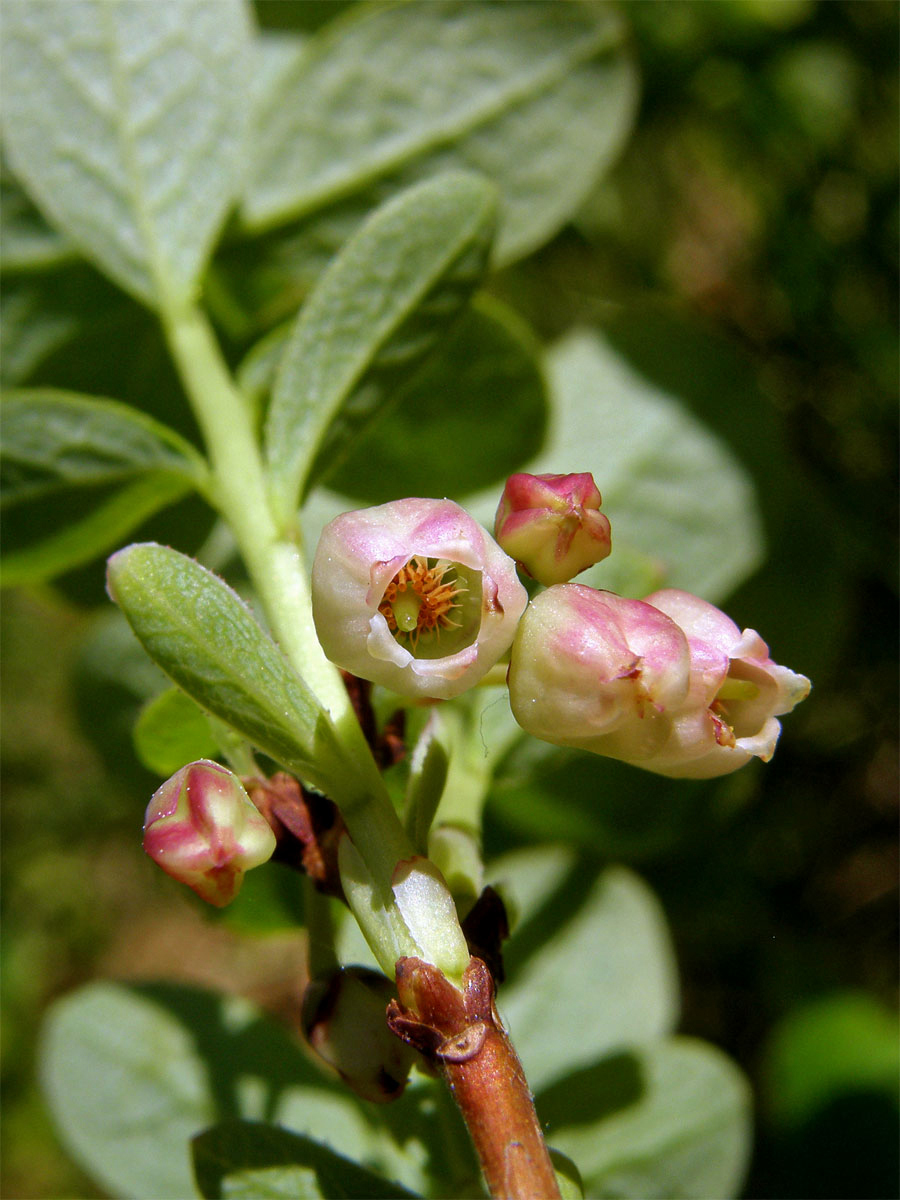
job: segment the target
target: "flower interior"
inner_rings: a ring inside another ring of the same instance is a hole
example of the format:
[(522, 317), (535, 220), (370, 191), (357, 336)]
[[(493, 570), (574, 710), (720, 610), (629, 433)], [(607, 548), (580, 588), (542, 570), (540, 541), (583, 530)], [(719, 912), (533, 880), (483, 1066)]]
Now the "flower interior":
[(477, 639), (480, 623), (481, 601), (481, 573), (444, 558), (429, 558), (415, 555), (400, 569), (385, 589), (379, 608), (396, 640), (416, 658), (441, 658), (465, 649)]

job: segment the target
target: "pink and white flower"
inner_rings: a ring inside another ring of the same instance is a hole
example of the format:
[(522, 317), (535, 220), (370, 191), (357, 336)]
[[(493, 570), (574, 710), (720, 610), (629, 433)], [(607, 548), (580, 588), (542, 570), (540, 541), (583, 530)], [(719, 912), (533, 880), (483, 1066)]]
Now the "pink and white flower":
[(523, 618), (512, 650), (509, 681), (512, 712), (525, 731), (554, 744), (578, 747), (672, 777), (709, 778), (732, 772), (755, 757), (771, 759), (781, 728), (777, 717), (791, 711), (810, 691), (808, 679), (770, 660), (768, 647), (754, 630), (743, 630), (712, 604), (680, 590), (664, 589), (639, 602), (576, 584), (554, 586), (534, 599)]
[(476, 521), (451, 500), (408, 498), (338, 516), (323, 529), (312, 570), (312, 611), (319, 640), (329, 660), (350, 672), (408, 696), (450, 699), (477, 683), (508, 650), (528, 598), (512, 561)]
[(239, 891), (246, 871), (268, 860), (276, 848), (275, 834), (252, 802), (238, 779), (232, 772), (212, 761), (200, 760), (180, 769), (153, 794), (145, 814), (143, 844), (145, 852), (169, 875), (190, 887), (205, 900), (218, 907), (228, 904)]
[(601, 495), (590, 473), (532, 475), (518, 472), (508, 478), (495, 519), (495, 537), (504, 550), (519, 562), (526, 572), (546, 586), (563, 583), (609, 555), (611, 547), (610, 523), (600, 511)]

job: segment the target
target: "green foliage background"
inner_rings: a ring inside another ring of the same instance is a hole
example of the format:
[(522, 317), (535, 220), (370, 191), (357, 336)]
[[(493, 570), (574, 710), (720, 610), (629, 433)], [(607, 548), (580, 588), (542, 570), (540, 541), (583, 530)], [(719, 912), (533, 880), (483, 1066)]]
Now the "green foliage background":
[[(533, 776), (530, 763), (510, 761), (488, 812), (487, 849), (496, 852), (549, 837), (571, 840), (595, 867), (610, 859), (634, 866), (657, 892), (672, 924), (683, 984), (681, 1030), (726, 1048), (757, 1085), (759, 1126), (747, 1196), (889, 1196), (897, 1186), (895, 1032), (897, 921), (896, 485), (897, 7), (888, 2), (790, 0), (632, 1), (624, 5), (642, 75), (641, 111), (626, 151), (574, 221), (535, 255), (502, 270), (491, 285), (549, 341), (576, 325), (595, 326), (639, 372), (681, 398), (724, 439), (758, 484), (770, 553), (765, 565), (726, 604), (740, 623), (761, 629), (777, 658), (814, 679), (813, 698), (791, 718), (774, 763), (709, 784), (673, 784), (606, 763), (597, 799), (598, 764), (575, 757)], [(136, 851), (141, 805), (158, 782), (133, 756), (130, 727), (155, 670), (123, 644), (111, 652), (100, 565), (92, 563), (46, 588), (5, 594), (3, 608), (3, 866), (4, 1135), (2, 1195), (19, 1197), (100, 1196), (58, 1149), (34, 1081), (35, 1038), (47, 1002), (84, 980), (111, 975), (168, 975), (248, 991), (275, 1010), (290, 1007), (298, 947), (279, 934), (251, 943), (177, 898)], [(151, 321), (136, 305), (125, 309), (95, 272), (74, 262), (61, 277), (52, 304), (61, 324), (88, 289), (99, 319), (77, 348), (42, 346), (18, 372), (28, 384), (72, 387), (142, 403), (191, 437)], [(235, 245), (209, 283), (209, 300), (236, 362), (256, 337), (254, 288), (270, 297), (278, 261), (266, 260), (252, 273)], [(154, 523), (154, 536), (189, 550), (208, 532), (202, 505), (186, 500)], [(337, 15), (337, 4), (259, 2), (262, 23), (310, 28)], [(288, 315), (299, 297), (284, 290), (260, 327)], [(120, 392), (123, 359), (130, 364), (130, 396)], [(38, 282), (30, 303), (47, 304)]]

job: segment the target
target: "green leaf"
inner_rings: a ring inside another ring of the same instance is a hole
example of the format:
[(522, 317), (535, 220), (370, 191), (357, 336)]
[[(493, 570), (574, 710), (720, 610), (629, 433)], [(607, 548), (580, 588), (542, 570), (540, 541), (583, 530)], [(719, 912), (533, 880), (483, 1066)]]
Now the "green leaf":
[(545, 242), (569, 217), (620, 146), (632, 120), (636, 98), (636, 76), (623, 46), (625, 27), (611, 6), (514, 3), (499, 5), (444, 2), (386, 7), (337, 22), (310, 42), (309, 51), (272, 97), (259, 122), (255, 174), (244, 203), (245, 221), (256, 229), (327, 207), (378, 182), (396, 190), (435, 170), (476, 169), (496, 181), (502, 193), (502, 219), (496, 259), (506, 262)]
[(504, 955), (510, 980), (500, 991), (500, 1006), (531, 1086), (537, 1090), (573, 1069), (591, 1064), (610, 1051), (654, 1040), (674, 1028), (678, 1011), (678, 987), (674, 954), (662, 909), (652, 892), (638, 877), (621, 867), (609, 868), (596, 877), (562, 851), (544, 849), (516, 852), (490, 865), (488, 877), (519, 914), (518, 923)]
[[(578, 582), (631, 595), (643, 595), (663, 585), (683, 588), (715, 601), (744, 581), (763, 560), (763, 538), (753, 485), (746, 471), (721, 440), (693, 417), (677, 398), (653, 385), (627, 364), (599, 334), (578, 330), (555, 344), (546, 357), (552, 404), (550, 432), (539, 455), (521, 468), (533, 473), (591, 471), (603, 496), (603, 509), (612, 523), (613, 551), (609, 558), (578, 577)], [(480, 493), (463, 502), (482, 521), (492, 519), (498, 501), (495, 493)]]
[(327, 476), (328, 486), (346, 495), (377, 504), (397, 497), (401, 479), (403, 494), (429, 496), (461, 496), (495, 483), (498, 497), (501, 482), (540, 449), (548, 421), (547, 387), (535, 338), (510, 309), (489, 297), (479, 296), (434, 357), (389, 408), (361, 436), (335, 474)]
[(105, 0), (85, 0), (77, 5), (45, 0), (9, 0), (4, 7), (3, 69), (5, 132), (12, 167), (48, 218), (121, 286), (149, 305), (186, 299), (193, 291), (236, 193), (241, 177), (250, 39), (247, 12), (240, 0), (160, 0), (155, 3), (108, 4)]
[(206, 488), (206, 467), (200, 455), (178, 434), (127, 405), (49, 389), (10, 392), (2, 402), (3, 442), (0, 460), (0, 501), (7, 520), (3, 565), (4, 583), (11, 584), (45, 578), (95, 557), (120, 541), (145, 518), (194, 488)]
[(404, 1196), (403, 1187), (430, 1194), (466, 1195), (478, 1171), (459, 1116), (434, 1080), (417, 1079), (391, 1106), (364, 1104), (330, 1074), (324, 1074), (283, 1026), (262, 1016), (247, 1002), (177, 985), (126, 985), (94, 982), (50, 1006), (40, 1049), (40, 1076), (51, 1113), (65, 1146), (111, 1195), (128, 1200), (183, 1200), (196, 1193), (189, 1157), (189, 1139), (225, 1120), (270, 1121), (349, 1159), (357, 1159), (385, 1178), (400, 1181), (388, 1194)]
[(2, 401), (3, 437), (0, 500), (6, 506), (58, 494), (72, 488), (127, 482), (139, 475), (164, 471), (195, 485), (204, 483), (205, 467), (201, 456), (179, 435), (135, 409), (117, 402), (49, 389), (11, 391)]
[(216, 756), (219, 748), (206, 715), (184, 692), (177, 688), (169, 688), (152, 699), (142, 708), (133, 732), (134, 747), (138, 758), (144, 766), (164, 777), (168, 777), (187, 763)]
[(687, 1038), (672, 1038), (638, 1049), (624, 1052), (564, 1078), (535, 1098), (540, 1119), (552, 1130), (552, 1143), (576, 1162), (583, 1177), (586, 1195), (601, 1200), (704, 1200), (739, 1196), (751, 1148), (750, 1096), (746, 1081), (732, 1062), (712, 1046)]
[(208, 1200), (384, 1200), (412, 1197), (413, 1193), (376, 1175), (310, 1138), (267, 1125), (248, 1122), (228, 1122), (218, 1125), (194, 1138), (192, 1145), (195, 1172), (201, 1195)]
[(153, 544), (137, 544), (116, 552), (108, 562), (108, 587), (148, 654), (190, 698), (290, 770), (312, 782), (322, 781), (338, 752), (327, 716), (307, 686), (291, 669), (270, 637), (260, 628), (247, 606), (223, 581), (191, 559), (171, 549)]
[[(333, 448), (361, 421), (369, 419), (383, 398), (383, 388), (430, 350), (438, 336), (458, 312), (481, 275), (493, 228), (494, 196), (491, 186), (475, 176), (458, 174), (440, 177), (402, 194), (374, 214), (334, 261), (305, 304), (283, 357), (268, 414), (266, 444), (275, 493), (286, 515), (293, 513), (318, 456), (328, 458)], [(330, 429), (340, 412), (342, 425)]]

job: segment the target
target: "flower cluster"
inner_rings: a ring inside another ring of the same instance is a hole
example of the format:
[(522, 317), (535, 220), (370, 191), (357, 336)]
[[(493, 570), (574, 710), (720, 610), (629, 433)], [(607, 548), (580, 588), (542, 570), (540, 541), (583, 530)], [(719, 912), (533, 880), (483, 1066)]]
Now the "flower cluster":
[[(706, 778), (731, 772), (753, 758), (770, 759), (780, 732), (779, 716), (791, 711), (809, 692), (809, 680), (773, 662), (766, 644), (754, 630), (742, 630), (714, 605), (680, 590), (664, 589), (638, 601), (567, 581), (610, 553), (609, 522), (600, 510), (601, 495), (590, 474), (511, 476), (496, 515), (495, 539), (452, 501), (410, 498), (339, 516), (323, 532), (313, 566), (313, 612), (319, 638), (328, 658), (352, 673), (411, 697), (451, 698), (477, 683), (510, 652), (508, 679), (512, 712), (523, 729), (541, 739), (619, 759), (668, 776)], [(516, 563), (546, 588), (530, 601), (516, 574)]]

